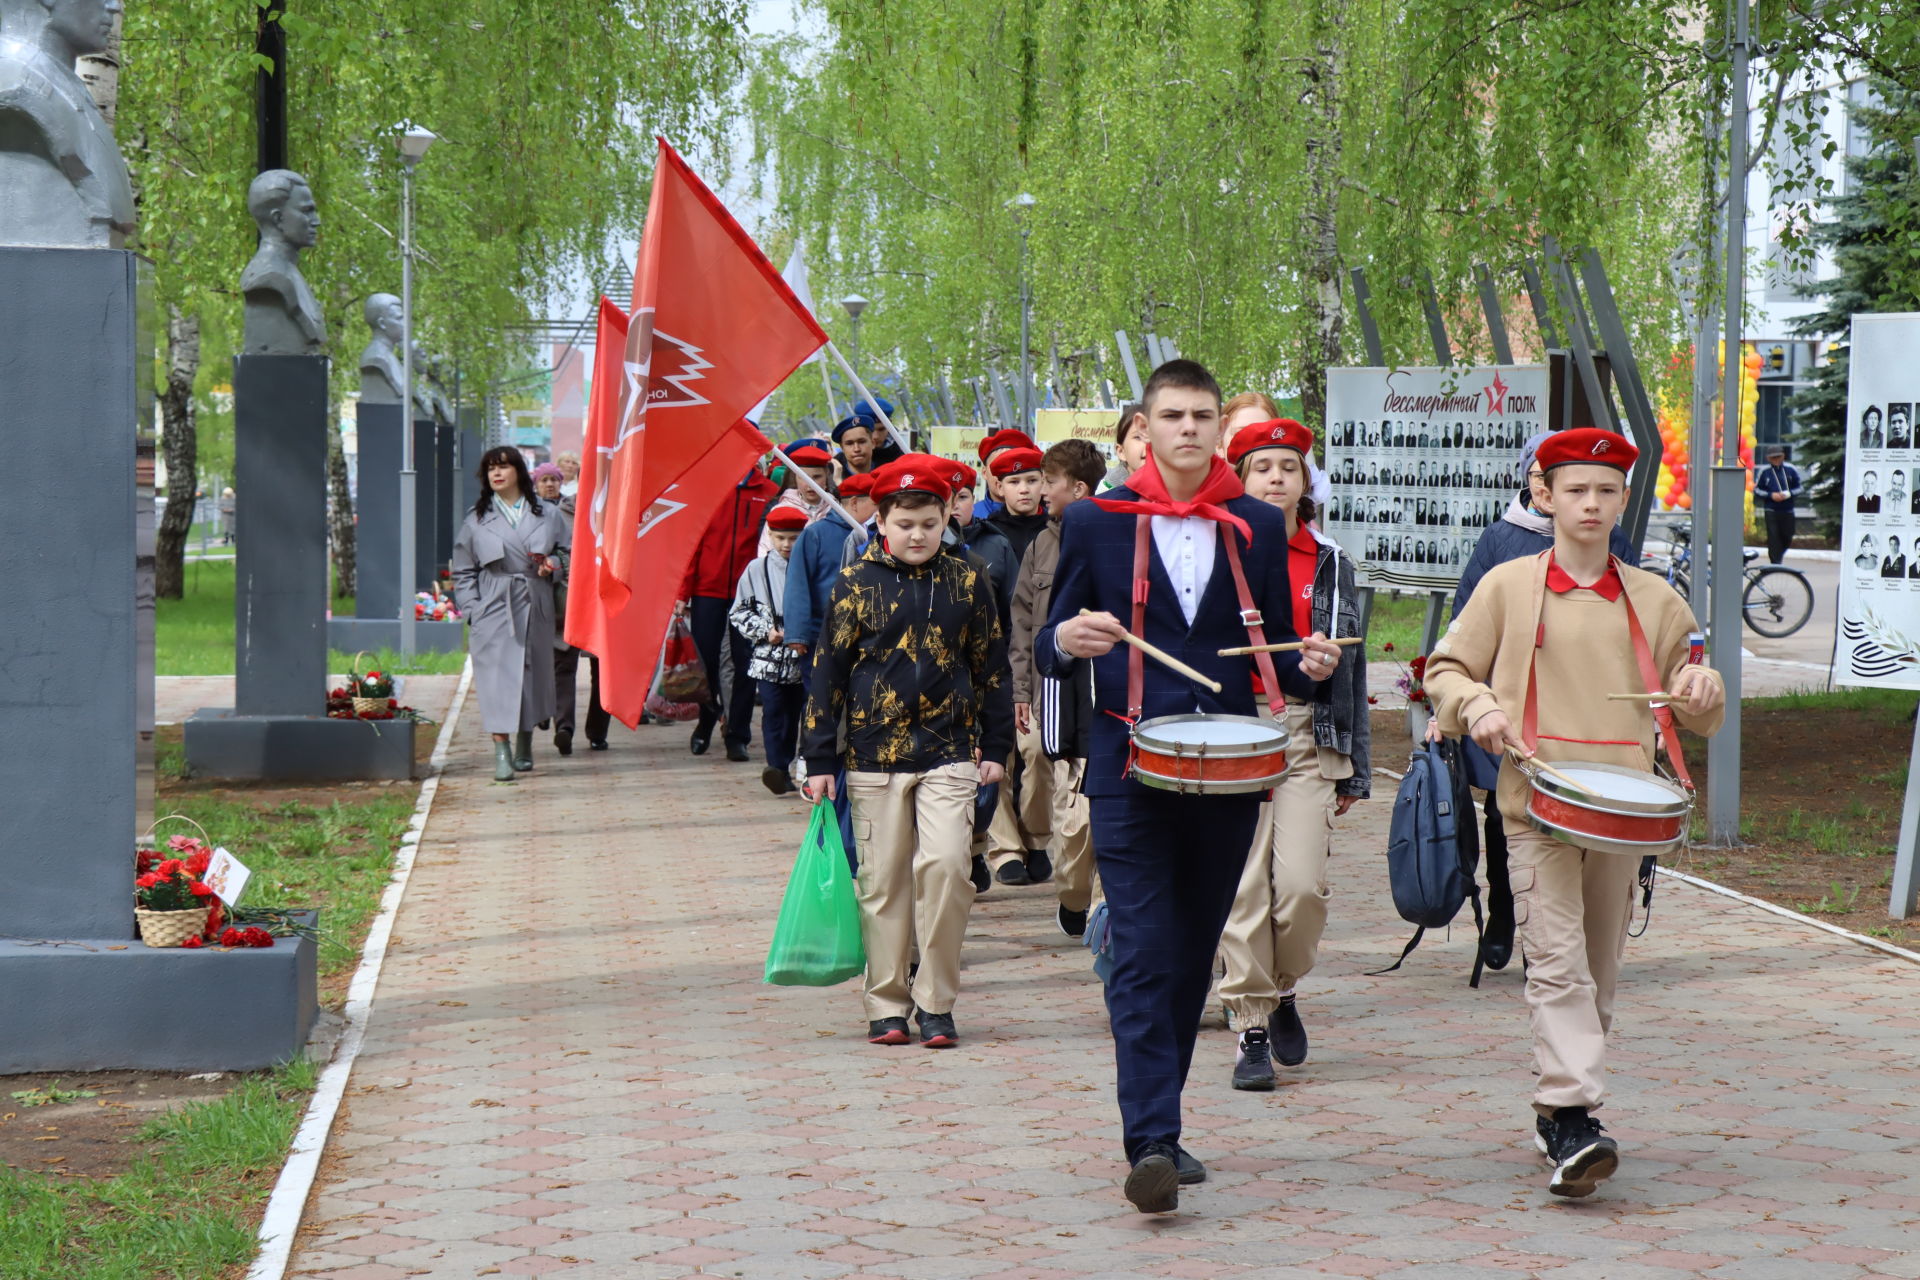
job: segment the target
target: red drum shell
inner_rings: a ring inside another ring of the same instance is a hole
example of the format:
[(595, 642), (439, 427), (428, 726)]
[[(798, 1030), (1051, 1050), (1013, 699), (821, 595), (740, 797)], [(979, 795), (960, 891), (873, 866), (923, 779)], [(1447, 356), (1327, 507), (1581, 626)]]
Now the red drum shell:
[[(1288, 770), (1286, 727), (1276, 720), (1252, 717), (1191, 715), (1160, 718), (1144, 722), (1135, 728), (1132, 771), (1137, 781), (1146, 786), (1188, 794), (1241, 794), (1267, 790), (1281, 782)], [(1208, 721), (1251, 723), (1271, 732), (1275, 743), (1271, 747), (1243, 744), (1180, 747), (1155, 732), (1157, 728), (1175, 723)]]
[[(1675, 788), (1672, 803), (1661, 805), (1620, 801), (1574, 793), (1547, 774), (1536, 771), (1530, 774), (1529, 817), (1534, 828), (1565, 842), (1596, 851), (1631, 856), (1668, 853), (1684, 845), (1688, 835), (1692, 806), (1691, 797)], [(1583, 761), (1554, 761), (1557, 768), (1614, 773), (1663, 782), (1656, 775)]]

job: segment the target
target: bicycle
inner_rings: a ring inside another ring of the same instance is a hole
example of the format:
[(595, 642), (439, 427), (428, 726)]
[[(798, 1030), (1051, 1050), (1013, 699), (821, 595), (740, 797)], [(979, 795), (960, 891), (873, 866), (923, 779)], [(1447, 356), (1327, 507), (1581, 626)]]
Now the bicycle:
[[(1796, 632), (1808, 622), (1814, 605), (1813, 587), (1802, 570), (1783, 565), (1755, 565), (1761, 553), (1756, 550), (1743, 550), (1742, 620), (1755, 633), (1768, 638), (1784, 638)], [(1682, 596), (1689, 596), (1692, 561), (1689, 531), (1683, 524), (1672, 533), (1674, 552), (1668, 557), (1647, 557), (1641, 566), (1662, 575)]]

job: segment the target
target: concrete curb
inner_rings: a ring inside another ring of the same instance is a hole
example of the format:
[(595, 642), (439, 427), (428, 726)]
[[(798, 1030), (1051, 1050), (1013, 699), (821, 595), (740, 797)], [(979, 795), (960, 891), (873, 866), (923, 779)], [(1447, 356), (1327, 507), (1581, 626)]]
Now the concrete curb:
[(1860, 934), (1731, 889), (1725, 886), (1659, 865), (1658, 872), (1664, 878), (1671, 878), (1690, 886), (1732, 899), (1774, 915), (1829, 933), (1867, 947), (1910, 962), (1920, 964), (1920, 954), (1868, 936)]
[(470, 660), (465, 664), (449, 712), (439, 731), (416, 809), (397, 851), (394, 869), (363, 948), (362, 959), (351, 982), (344, 1011), (344, 1031), (322, 1075), (270, 1197), (257, 1237), (260, 1251), (247, 1274), (247, 1280), (283, 1280), (325, 1144), (343, 1098), (345, 1086), (362, 1045), (396, 915), (410, 880), (419, 841), (427, 822), (474, 670)]

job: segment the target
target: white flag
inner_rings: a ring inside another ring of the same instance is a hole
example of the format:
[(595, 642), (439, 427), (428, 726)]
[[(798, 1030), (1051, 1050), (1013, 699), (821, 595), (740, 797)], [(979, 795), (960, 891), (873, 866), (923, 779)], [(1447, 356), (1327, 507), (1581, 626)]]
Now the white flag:
[[(818, 316), (811, 290), (808, 269), (804, 260), (802, 248), (796, 244), (782, 273), (783, 279), (789, 288), (810, 313)], [(745, 416), (756, 424), (761, 420), (771, 401), (771, 394)], [(801, 364), (815, 363), (823, 360), (823, 353), (817, 350)], [(830, 400), (829, 408), (831, 414), (832, 408)]]

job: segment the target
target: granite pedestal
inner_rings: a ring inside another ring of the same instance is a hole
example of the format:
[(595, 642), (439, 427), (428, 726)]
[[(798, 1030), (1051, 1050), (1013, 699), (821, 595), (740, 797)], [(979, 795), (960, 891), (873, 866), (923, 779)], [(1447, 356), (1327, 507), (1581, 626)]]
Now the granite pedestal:
[(405, 778), (411, 776), (413, 724), (383, 729), (386, 736), (325, 716), (328, 669), (326, 483), (328, 416), (328, 362), (324, 356), (239, 356), (234, 363), (236, 519), (250, 531), (236, 551), (236, 706), (200, 710), (187, 720), (183, 733), (188, 771), (199, 777), (295, 781)]
[[(153, 356), (148, 265), (127, 251), (0, 248), (0, 445), (60, 479), (57, 485), (23, 485), (0, 510), (0, 540), (15, 550), (0, 560), (0, 660), (7, 691), (0, 755), (10, 838), (0, 845), (0, 1072), (104, 1069), (239, 1069), (293, 1057), (304, 1043), (316, 1010), (311, 960), (302, 971), (295, 946), (244, 954), (154, 950), (136, 941), (133, 914), (136, 703), (135, 556), (135, 437), (138, 379), (150, 376)], [(192, 991), (192, 1007), (219, 1011), (206, 1017), (180, 1016), (180, 1002), (155, 998), (158, 991)]]

